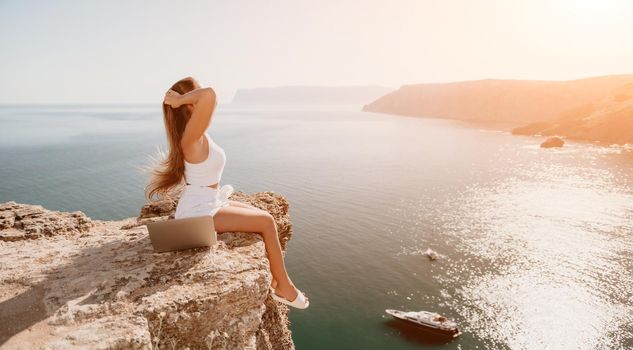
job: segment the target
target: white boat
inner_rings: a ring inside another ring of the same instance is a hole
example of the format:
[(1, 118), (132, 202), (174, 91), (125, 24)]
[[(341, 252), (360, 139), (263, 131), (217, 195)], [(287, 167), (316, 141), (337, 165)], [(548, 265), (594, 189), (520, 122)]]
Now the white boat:
[(411, 311), (407, 312), (393, 309), (386, 309), (385, 312), (400, 320), (408, 322), (425, 329), (426, 330), (438, 334), (449, 336), (453, 338), (459, 336), (461, 333), (458, 328), (456, 323), (439, 314), (426, 311)]

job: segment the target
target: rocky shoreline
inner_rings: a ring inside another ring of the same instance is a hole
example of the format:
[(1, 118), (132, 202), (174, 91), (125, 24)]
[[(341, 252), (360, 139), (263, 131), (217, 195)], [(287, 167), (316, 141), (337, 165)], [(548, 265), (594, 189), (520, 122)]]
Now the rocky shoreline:
[(594, 142), (607, 146), (633, 144), (633, 74), (594, 77), (565, 81), (502, 80), (492, 79), (446, 83), (438, 83), (406, 85), (364, 106), (362, 111), (397, 115), (442, 118), (479, 122), (484, 121), (509, 122), (518, 126), (510, 131), (516, 135), (545, 136), (555, 136), (571, 140)]
[[(269, 294), (271, 279), (263, 241), (258, 234), (238, 232), (218, 234), (218, 245), (213, 249), (201, 248), (165, 253), (154, 253), (144, 223), (173, 218), (176, 203), (165, 202), (143, 206), (139, 216), (117, 221), (93, 220), (80, 211), (69, 213), (48, 210), (38, 205), (7, 202), (0, 204), (0, 349), (66, 349), (79, 348), (104, 349), (294, 349), (289, 324), (287, 307), (273, 301)], [(249, 195), (237, 191), (230, 199), (246, 202), (270, 212), (277, 222), (281, 244), (284, 251), (292, 235), (292, 226), (288, 213), (288, 201), (274, 192), (262, 192)]]

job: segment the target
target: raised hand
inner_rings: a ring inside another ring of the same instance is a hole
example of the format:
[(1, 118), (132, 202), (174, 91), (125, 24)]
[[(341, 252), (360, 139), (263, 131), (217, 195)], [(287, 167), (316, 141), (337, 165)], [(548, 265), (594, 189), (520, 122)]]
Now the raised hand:
[(170, 89), (165, 93), (164, 102), (165, 104), (169, 105), (173, 108), (177, 108), (181, 106), (182, 105), (181, 100), (181, 95), (177, 92), (171, 89)]

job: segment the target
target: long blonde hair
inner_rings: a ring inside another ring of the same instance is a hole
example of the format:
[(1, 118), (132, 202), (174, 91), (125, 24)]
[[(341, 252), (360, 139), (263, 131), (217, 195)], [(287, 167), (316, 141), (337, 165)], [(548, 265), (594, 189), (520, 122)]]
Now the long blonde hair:
[[(182, 190), (184, 183), (184, 157), (180, 142), (187, 123), (191, 117), (191, 113), (187, 105), (183, 105), (177, 108), (173, 108), (169, 105), (162, 103), (163, 117), (169, 149), (167, 156), (162, 150), (158, 149), (158, 159), (150, 156), (152, 165), (143, 169), (150, 173), (150, 178), (144, 190), (146, 202), (155, 203), (167, 199), (175, 203), (175, 198)], [(200, 87), (193, 77), (187, 77), (178, 81), (170, 88), (180, 94), (183, 94)]]

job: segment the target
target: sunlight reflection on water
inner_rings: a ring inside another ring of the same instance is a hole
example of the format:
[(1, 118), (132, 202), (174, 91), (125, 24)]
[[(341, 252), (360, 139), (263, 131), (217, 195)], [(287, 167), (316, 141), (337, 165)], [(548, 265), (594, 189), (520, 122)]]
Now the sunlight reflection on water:
[(442, 226), (453, 238), (457, 249), (465, 253), (464, 257), (453, 256), (446, 272), (437, 278), (442, 284), (459, 285), (450, 297), (452, 307), (458, 310), (470, 330), (482, 338), (517, 349), (552, 348), (612, 348), (622, 345), (623, 337), (630, 333), (633, 312), (631, 302), (633, 279), (630, 268), (620, 257), (630, 255), (632, 249), (633, 217), (631, 213), (633, 197), (627, 189), (622, 189), (609, 171), (596, 169), (537, 164), (528, 168), (513, 168), (514, 175), (492, 185), (471, 187), (443, 208)]

